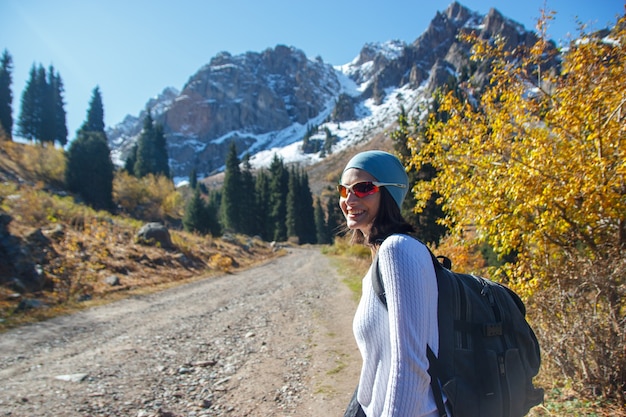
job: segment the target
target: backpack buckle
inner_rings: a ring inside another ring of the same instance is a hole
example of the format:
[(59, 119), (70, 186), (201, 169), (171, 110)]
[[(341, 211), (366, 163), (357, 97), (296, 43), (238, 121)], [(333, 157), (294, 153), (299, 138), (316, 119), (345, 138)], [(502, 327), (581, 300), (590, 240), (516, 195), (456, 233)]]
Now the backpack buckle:
[(483, 325), (483, 335), (487, 337), (499, 336), (503, 335), (503, 328), (502, 323), (488, 323)]

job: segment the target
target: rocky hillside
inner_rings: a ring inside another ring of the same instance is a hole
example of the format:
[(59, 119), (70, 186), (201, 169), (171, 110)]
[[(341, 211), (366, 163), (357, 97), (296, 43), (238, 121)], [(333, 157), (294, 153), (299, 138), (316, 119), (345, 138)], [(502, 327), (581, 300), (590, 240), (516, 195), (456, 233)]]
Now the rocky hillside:
[[(222, 169), (229, 142), (235, 141), (242, 155), (247, 152), (254, 156), (253, 163), (264, 166), (276, 152), (287, 162), (304, 160), (307, 165), (318, 162), (323, 158), (318, 154), (304, 155), (299, 145), (307, 131), (313, 126), (327, 128), (334, 138), (333, 152), (368, 142), (390, 128), (396, 119), (400, 106), (415, 114), (436, 88), (452, 78), (471, 77), (478, 86), (487, 78), (484, 69), (470, 65), (468, 46), (459, 41), (458, 35), (465, 31), (476, 31), (484, 40), (503, 36), (511, 48), (521, 44), (531, 45), (536, 39), (536, 35), (494, 9), (482, 16), (454, 1), (445, 11), (436, 14), (429, 25), (413, 43), (394, 41), (365, 45), (355, 59), (346, 65), (334, 67), (320, 59), (311, 60), (297, 48), (280, 45), (259, 53), (251, 52), (235, 56), (225, 52), (219, 54), (192, 76), (180, 92), (170, 87), (147, 104), (155, 119), (164, 125), (173, 176), (185, 180), (193, 167), (201, 176)], [(107, 132), (115, 160), (121, 164), (128, 150), (136, 140), (142, 126), (142, 114), (137, 117), (130, 116)]]
[(94, 210), (75, 201), (62, 187), (63, 153), (55, 148), (4, 141), (0, 136), (0, 331), (26, 321), (56, 315), (68, 308), (81, 307), (107, 299), (122, 297), (137, 292), (152, 290), (191, 279), (246, 267), (277, 255), (275, 248), (257, 238), (229, 234), (213, 238), (185, 232), (178, 227), (168, 227), (164, 224), (138, 220), (122, 213), (115, 215)]

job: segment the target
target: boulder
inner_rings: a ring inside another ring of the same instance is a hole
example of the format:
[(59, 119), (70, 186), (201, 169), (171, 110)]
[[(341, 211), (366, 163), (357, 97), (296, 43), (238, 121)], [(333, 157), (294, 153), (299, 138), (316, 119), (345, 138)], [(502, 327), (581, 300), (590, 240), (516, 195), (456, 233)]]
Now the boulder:
[(172, 249), (173, 247), (168, 229), (163, 224), (156, 222), (152, 222), (146, 224), (140, 228), (136, 235), (137, 242), (144, 245), (160, 247), (166, 249)]

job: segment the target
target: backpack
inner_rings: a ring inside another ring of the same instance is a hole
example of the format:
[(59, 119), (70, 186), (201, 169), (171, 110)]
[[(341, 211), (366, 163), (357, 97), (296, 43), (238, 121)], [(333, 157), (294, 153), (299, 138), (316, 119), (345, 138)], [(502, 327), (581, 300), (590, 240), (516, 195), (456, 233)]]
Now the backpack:
[[(427, 248), (432, 258), (437, 279), (438, 293), (439, 356), (435, 356), (427, 345), (431, 383), (440, 417), (449, 416), (443, 401), (442, 390), (447, 399), (449, 409), (454, 417), (520, 417), (526, 415), (531, 408), (543, 402), (543, 389), (533, 387), (532, 378), (538, 374), (540, 363), (540, 349), (536, 336), (525, 318), (526, 309), (520, 297), (506, 286), (477, 276), (452, 272), (450, 259), (441, 256), (443, 263)], [(374, 262), (372, 279), (374, 291), (387, 309), (385, 294), (376, 256)]]

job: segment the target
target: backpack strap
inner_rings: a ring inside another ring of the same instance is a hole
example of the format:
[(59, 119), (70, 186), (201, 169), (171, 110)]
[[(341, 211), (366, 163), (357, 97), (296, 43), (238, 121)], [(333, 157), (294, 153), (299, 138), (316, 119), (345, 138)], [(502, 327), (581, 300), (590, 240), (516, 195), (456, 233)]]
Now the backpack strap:
[[(433, 391), (435, 401), (438, 409), (439, 417), (448, 417), (447, 411), (443, 401), (443, 397), (440, 385), (441, 370), (438, 364), (438, 360), (431, 348), (427, 344), (427, 356), (429, 363), (428, 372), (431, 378), (431, 382), (430, 384)], [(379, 269), (378, 260), (378, 253), (376, 253), (373, 261), (372, 274), (373, 274), (372, 281), (373, 289), (386, 310), (388, 309), (385, 291)], [(435, 268), (439, 267), (443, 267), (437, 258), (427, 247), (435, 265)], [(451, 264), (450, 260), (444, 257), (450, 265)]]
[(429, 361), (429, 365), (428, 372), (431, 378), (431, 387), (433, 391), (434, 397), (437, 407), (439, 413), (439, 417), (448, 417), (447, 411), (443, 401), (443, 397), (440, 385), (440, 380), (439, 375), (441, 375), (440, 368), (439, 370), (438, 360), (431, 348), (427, 344), (427, 357)]
[(379, 299), (385, 308), (385, 309), (389, 308), (387, 306), (386, 296), (379, 270), (378, 259), (378, 253), (377, 251), (373, 261), (372, 271), (373, 275), (372, 280), (373, 288)]

